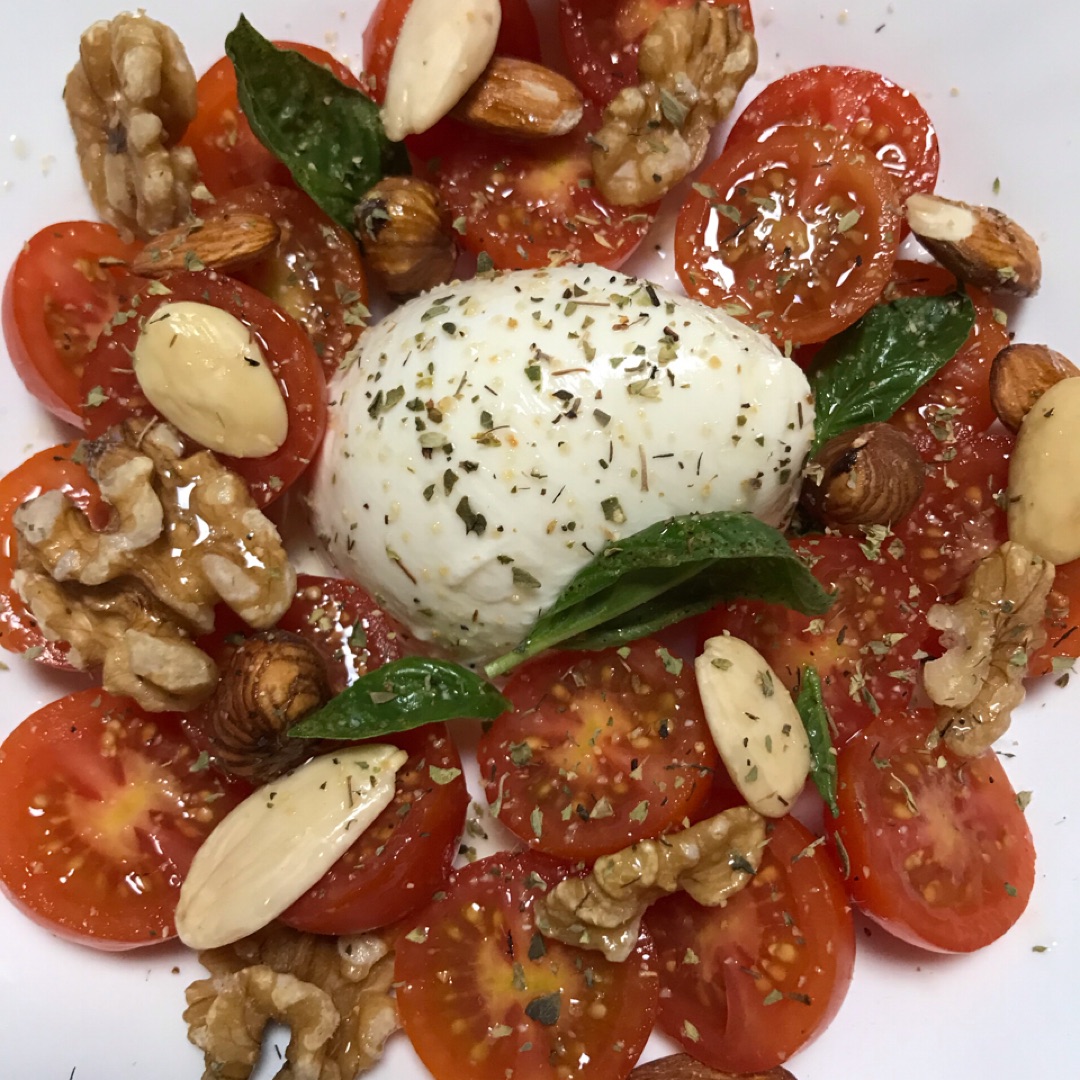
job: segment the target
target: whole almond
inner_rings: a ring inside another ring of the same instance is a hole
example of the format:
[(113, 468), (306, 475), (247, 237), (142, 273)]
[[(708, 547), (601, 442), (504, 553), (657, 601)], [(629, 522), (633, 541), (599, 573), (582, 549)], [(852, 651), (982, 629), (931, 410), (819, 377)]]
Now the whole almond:
[(1028, 296), (1036, 293), (1041, 282), (1041, 258), (1035, 240), (1014, 221), (998, 210), (990, 207), (973, 205), (935, 195), (918, 194), (910, 196), (906, 203), (908, 225), (927, 251), (961, 281), (988, 290)]
[(765, 1072), (758, 1072), (750, 1074), (735, 1074), (712, 1068), (686, 1054), (678, 1054), (657, 1059), (636, 1067), (630, 1074), (630, 1080), (795, 1080), (794, 1075), (780, 1065)]
[(989, 377), (991, 400), (998, 417), (1005, 426), (1014, 432), (1019, 430), (1021, 422), (1040, 397), (1052, 386), (1064, 379), (1080, 375), (1080, 370), (1063, 355), (1045, 345), (1013, 344), (1000, 351), (992, 363)]
[(153, 238), (132, 261), (131, 268), (134, 273), (148, 277), (155, 277), (180, 270), (227, 270), (255, 260), (268, 253), (277, 244), (280, 233), (276, 223), (264, 215), (242, 211), (233, 211), (214, 218), (200, 219), (160, 234)]
[(496, 56), (464, 96), (453, 111), (455, 117), (478, 128), (518, 138), (544, 138), (566, 134), (577, 126), (583, 116), (583, 97), (568, 79), (544, 66), (521, 59)]

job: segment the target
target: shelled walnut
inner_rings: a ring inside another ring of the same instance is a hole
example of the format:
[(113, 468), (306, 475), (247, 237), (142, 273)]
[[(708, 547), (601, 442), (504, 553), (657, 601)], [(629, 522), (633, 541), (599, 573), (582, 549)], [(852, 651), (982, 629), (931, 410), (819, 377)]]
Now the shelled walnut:
[(189, 215), (192, 189), (198, 178), (198, 167), (192, 149), (177, 145), (196, 112), (196, 77), (180, 41), (170, 28), (144, 15), (127, 13), (94, 24), (81, 35), (79, 61), (66, 79), (64, 97), (76, 141), (81, 171), (97, 211), (110, 223), (141, 236), (154, 235), (181, 223)]
[(292, 602), (296, 578), (275, 528), (254, 504), (244, 481), (205, 450), (188, 455), (181, 437), (168, 424), (135, 419), (84, 445), (85, 464), (113, 512), (108, 528), (95, 531), (86, 515), (60, 490), (48, 491), (22, 505), (13, 516), (19, 544), (13, 583), (47, 638), (72, 642), (76, 649), (68, 658), (84, 669), (101, 665), (106, 690), (129, 695), (150, 711), (186, 709), (206, 698), (216, 682), (216, 667), (187, 639), (214, 628), (214, 606), (222, 600), (250, 625), (259, 629), (273, 625)]

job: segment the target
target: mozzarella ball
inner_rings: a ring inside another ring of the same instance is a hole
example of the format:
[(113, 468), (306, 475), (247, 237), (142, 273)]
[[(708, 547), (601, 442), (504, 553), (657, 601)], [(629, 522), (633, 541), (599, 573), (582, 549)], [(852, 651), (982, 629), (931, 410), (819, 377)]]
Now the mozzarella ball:
[(723, 313), (616, 272), (588, 265), (503, 273), (445, 287), (406, 303), (363, 336), (356, 363), (339, 375), (332, 389), (329, 425), (310, 496), (314, 524), (341, 572), (362, 584), (391, 612), (446, 655), (468, 661), (486, 660), (515, 646), (573, 576), (606, 545), (667, 517), (722, 510), (748, 512), (778, 526), (789, 516), (813, 436), (814, 413), (807, 378), (771, 342)]

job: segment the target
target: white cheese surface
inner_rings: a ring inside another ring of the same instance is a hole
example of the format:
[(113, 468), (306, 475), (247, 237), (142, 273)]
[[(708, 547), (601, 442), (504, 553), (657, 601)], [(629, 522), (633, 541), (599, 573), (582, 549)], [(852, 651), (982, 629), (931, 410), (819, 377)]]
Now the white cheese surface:
[(342, 573), (360, 582), (421, 637), (459, 659), (485, 659), (512, 648), (577, 571), (605, 545), (668, 516), (720, 510), (747, 511), (772, 524), (782, 523), (790, 511), (812, 437), (814, 413), (805, 375), (767, 340), (721, 312), (604, 268), (570, 266), (540, 271), (520, 271), (445, 287), (405, 304), (364, 335), (357, 363), (341, 374), (332, 388), (329, 427), (310, 498), (315, 526)]

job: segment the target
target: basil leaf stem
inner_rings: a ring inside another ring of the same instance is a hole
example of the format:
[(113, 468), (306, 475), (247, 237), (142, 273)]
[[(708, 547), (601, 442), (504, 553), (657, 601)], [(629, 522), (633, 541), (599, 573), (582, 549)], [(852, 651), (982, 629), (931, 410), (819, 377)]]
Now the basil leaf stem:
[(837, 799), (837, 764), (830, 733), (830, 717), (824, 701), (819, 673), (813, 666), (807, 665), (802, 670), (796, 704), (807, 733), (811, 757), (811, 778), (834, 818), (839, 814)]

